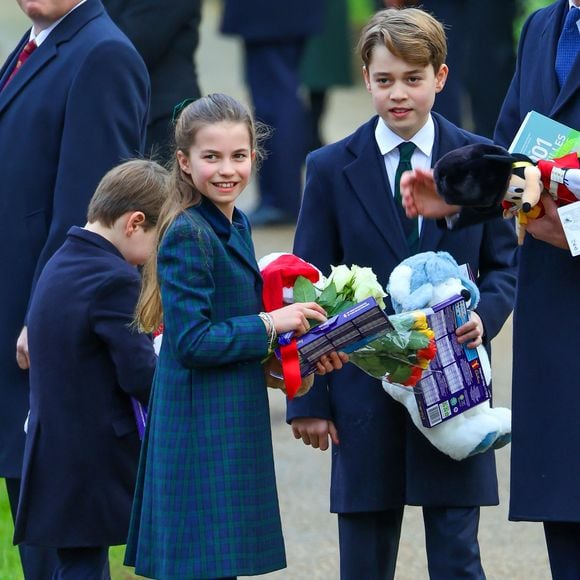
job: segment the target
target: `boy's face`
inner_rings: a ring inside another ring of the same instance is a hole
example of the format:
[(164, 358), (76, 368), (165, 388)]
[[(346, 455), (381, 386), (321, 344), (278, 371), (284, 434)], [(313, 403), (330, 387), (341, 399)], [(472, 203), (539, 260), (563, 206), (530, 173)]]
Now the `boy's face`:
[(367, 89), (371, 94), (374, 108), (389, 128), (395, 133), (405, 140), (410, 140), (425, 124), (428, 118), (435, 99), (435, 95), (443, 89), (447, 75), (448, 70), (446, 65), (442, 65), (436, 75), (432, 65), (423, 67), (411, 64), (393, 55), (385, 46), (377, 46), (373, 49), (369, 66), (363, 68), (363, 74)]
[(119, 248), (126, 261), (133, 265), (138, 266), (143, 265), (152, 253), (155, 247), (156, 239), (156, 228), (150, 227), (146, 230), (140, 225), (136, 226), (129, 226), (133, 228), (130, 236), (125, 236), (121, 247)]

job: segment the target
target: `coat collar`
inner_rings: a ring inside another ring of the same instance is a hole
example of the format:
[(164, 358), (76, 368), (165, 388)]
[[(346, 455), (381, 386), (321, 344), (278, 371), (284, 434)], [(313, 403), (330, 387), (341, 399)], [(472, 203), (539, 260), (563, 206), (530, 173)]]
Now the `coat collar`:
[[(34, 52), (19, 72), (15, 75), (6, 88), (0, 91), (0, 113), (27, 84), (35, 76), (50, 62), (58, 56), (59, 45), (70, 40), (90, 21), (105, 13), (100, 0), (88, 0), (69, 14), (51, 33), (46, 39)], [(25, 33), (16, 49), (11, 54), (0, 72), (0, 86), (3, 86), (5, 77), (11, 72), (15, 61), (22, 48), (29, 38), (30, 30)]]
[(251, 269), (261, 282), (262, 278), (257, 264), (253, 245), (251, 235), (249, 222), (246, 216), (235, 207), (231, 224), (227, 218), (213, 203), (206, 198), (202, 196), (201, 202), (196, 206), (192, 207), (190, 211), (197, 211), (229, 249), (236, 255)]
[[(402, 226), (398, 218), (393, 194), (389, 185), (383, 159), (375, 140), (374, 133), (379, 116), (375, 116), (356, 131), (346, 142), (346, 147), (353, 157), (353, 161), (345, 166), (344, 173), (360, 203), (364, 206), (369, 218), (384, 240), (388, 244), (399, 260), (403, 260), (410, 255)], [(435, 127), (435, 137), (431, 160), (437, 160), (446, 153), (470, 142), (465, 133), (436, 113), (432, 113)], [(443, 228), (438, 227), (435, 220), (424, 219), (419, 244), (419, 252), (426, 248), (432, 250), (437, 248), (445, 232)]]
[(102, 236), (96, 233), (77, 226), (72, 226), (67, 233), (67, 238), (76, 238), (98, 247), (107, 252), (115, 255), (124, 261), (126, 260), (115, 245)]

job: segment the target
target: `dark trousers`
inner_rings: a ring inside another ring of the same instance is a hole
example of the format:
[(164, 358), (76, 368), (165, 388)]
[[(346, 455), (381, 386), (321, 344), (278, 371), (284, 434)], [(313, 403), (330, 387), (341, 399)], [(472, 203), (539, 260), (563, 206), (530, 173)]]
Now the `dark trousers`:
[(299, 69), (304, 47), (304, 38), (297, 38), (286, 41), (268, 42), (246, 42), (245, 47), (245, 56), (246, 78), (251, 94), (256, 119), (272, 128), (272, 135), (263, 143), (267, 155), (258, 174), (260, 205), (271, 207), (281, 210), (288, 218), (296, 218), (299, 210), (302, 188), (302, 168), (305, 158), (308, 134), (308, 121), (306, 108), (299, 93), (300, 82)]
[[(395, 576), (396, 561), (400, 537), (403, 509), (387, 511), (339, 515), (340, 580), (392, 580)], [(469, 508), (423, 508), (429, 576), (431, 580), (447, 580), (462, 579), (485, 580), (485, 575), (481, 565), (479, 547), (477, 536), (479, 523), (479, 507)]]
[(544, 522), (544, 529), (551, 571), (553, 580), (580, 580), (580, 523), (575, 522), (571, 523), (561, 522)]
[(58, 564), (52, 580), (110, 580), (110, 574), (108, 554), (108, 546), (102, 547), (70, 548), (57, 548)]
[[(46, 580), (51, 578), (56, 567), (57, 562), (56, 551), (51, 548), (21, 544), (18, 546), (24, 577), (27, 580)], [(8, 497), (13, 520), (15, 522), (20, 490), (21, 478), (5, 478)]]

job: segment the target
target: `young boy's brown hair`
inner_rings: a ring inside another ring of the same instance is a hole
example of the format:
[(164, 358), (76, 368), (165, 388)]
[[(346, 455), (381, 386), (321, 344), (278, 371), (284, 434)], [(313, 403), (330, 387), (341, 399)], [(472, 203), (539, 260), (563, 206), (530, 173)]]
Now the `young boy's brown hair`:
[(158, 220), (161, 208), (166, 198), (169, 179), (169, 172), (153, 160), (135, 159), (123, 163), (115, 167), (105, 174), (98, 185), (88, 207), (87, 218), (89, 223), (98, 222), (104, 226), (111, 227), (122, 216), (128, 212), (141, 211), (145, 216), (145, 221), (142, 225), (145, 230), (155, 226)]
[(423, 67), (431, 64), (436, 73), (445, 61), (447, 54), (447, 41), (443, 25), (428, 13), (416, 8), (388, 9), (377, 12), (368, 22), (361, 33), (357, 49), (364, 64), (368, 69), (372, 56), (373, 49), (377, 46), (384, 46), (395, 56), (411, 64)]

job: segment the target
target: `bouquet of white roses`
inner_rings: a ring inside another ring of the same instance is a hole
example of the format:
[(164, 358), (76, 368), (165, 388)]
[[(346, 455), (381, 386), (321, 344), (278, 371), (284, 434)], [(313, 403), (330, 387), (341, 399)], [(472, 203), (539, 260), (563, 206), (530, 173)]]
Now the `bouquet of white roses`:
[[(368, 298), (374, 298), (379, 306), (384, 309), (385, 292), (371, 268), (345, 265), (332, 266), (330, 275), (327, 279), (312, 265), (291, 254), (271, 254), (261, 259), (259, 264), (264, 280), (264, 302), (266, 307), (277, 307), (294, 302), (316, 302), (324, 308), (329, 318), (345, 312)], [(435, 349), (432, 330), (428, 329), (424, 313), (418, 312), (389, 316), (389, 330), (384, 331), (370, 343), (362, 346), (350, 354), (350, 361), (373, 377), (404, 385), (414, 385), (435, 354)], [(312, 322), (311, 331), (318, 323)], [(289, 397), (294, 396), (290, 390)]]

